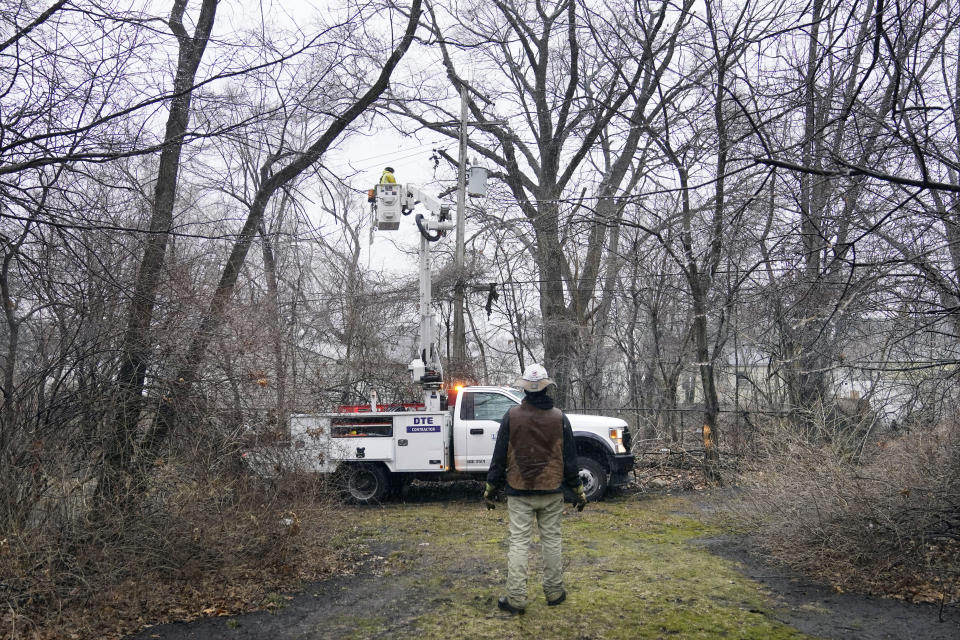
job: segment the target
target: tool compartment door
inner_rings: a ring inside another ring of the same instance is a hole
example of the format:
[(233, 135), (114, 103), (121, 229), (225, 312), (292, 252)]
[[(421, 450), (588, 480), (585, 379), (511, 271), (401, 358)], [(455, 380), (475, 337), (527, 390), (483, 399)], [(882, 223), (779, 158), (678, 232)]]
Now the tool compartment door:
[(411, 412), (406, 414), (396, 415), (394, 425), (395, 453), (396, 451), (395, 471), (443, 471), (447, 466), (446, 444), (449, 437), (449, 418), (447, 413), (431, 413)]
[(331, 459), (342, 461), (384, 461), (389, 463), (394, 458), (394, 436), (393, 413), (358, 413), (330, 414), (329, 438), (330, 444), (329, 455)]

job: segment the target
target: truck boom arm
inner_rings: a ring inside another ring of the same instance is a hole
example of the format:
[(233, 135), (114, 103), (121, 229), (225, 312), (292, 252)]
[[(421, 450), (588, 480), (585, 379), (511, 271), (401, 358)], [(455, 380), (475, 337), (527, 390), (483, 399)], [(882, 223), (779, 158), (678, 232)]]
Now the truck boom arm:
[[(440, 392), (443, 381), (442, 365), (437, 344), (437, 321), (432, 305), (432, 279), (430, 259), (430, 242), (438, 240), (447, 231), (455, 228), (454, 222), (449, 219), (449, 207), (417, 185), (408, 184), (400, 186), (398, 195), (394, 184), (387, 189), (377, 189), (378, 220), (399, 220), (395, 213), (398, 207), (403, 214), (411, 212), (418, 203), (435, 216), (427, 218), (417, 214), (417, 224), (420, 231), (419, 273), (420, 287), (420, 329), (418, 355), (408, 367), (414, 382), (420, 384), (424, 390), (424, 403), (427, 411), (438, 411), (440, 407)], [(398, 225), (391, 224), (387, 229), (397, 229)], [(437, 234), (431, 235), (431, 230)]]
[(419, 203), (431, 213), (437, 216), (439, 221), (446, 221), (449, 216), (449, 206), (443, 205), (439, 199), (416, 185), (408, 184), (403, 188), (402, 206), (409, 211), (412, 211), (415, 205)]

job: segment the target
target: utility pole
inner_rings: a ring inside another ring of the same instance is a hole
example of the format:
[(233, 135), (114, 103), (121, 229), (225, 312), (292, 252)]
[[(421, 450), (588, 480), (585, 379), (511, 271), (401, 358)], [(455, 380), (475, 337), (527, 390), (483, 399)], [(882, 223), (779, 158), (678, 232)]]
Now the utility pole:
[(464, 312), (465, 286), (464, 267), (464, 243), (466, 187), (467, 123), (467, 89), (465, 83), (460, 89), (461, 106), (459, 149), (457, 203), (456, 216), (455, 281), (454, 300), (454, 329), (451, 373), (455, 376), (464, 375), (466, 368), (466, 346)]

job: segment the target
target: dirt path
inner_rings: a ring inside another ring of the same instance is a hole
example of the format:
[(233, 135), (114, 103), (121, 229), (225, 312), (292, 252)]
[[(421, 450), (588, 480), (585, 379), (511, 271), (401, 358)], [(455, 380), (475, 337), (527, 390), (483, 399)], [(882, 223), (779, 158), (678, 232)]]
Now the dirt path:
[(570, 508), (564, 519), (566, 574), (569, 600), (558, 608), (547, 608), (538, 586), (539, 568), (533, 568), (528, 609), (525, 616), (511, 617), (497, 611), (495, 601), (503, 586), (506, 538), (505, 507), (486, 513), (472, 496), (412, 495), (405, 504), (350, 510), (345, 514), (369, 552), (358, 573), (309, 586), (300, 593), (274, 596), (271, 611), (156, 626), (131, 636), (129, 640), (384, 638), (496, 638), (752, 638), (768, 640), (798, 638), (955, 640), (960, 637), (960, 610), (947, 607), (944, 622), (938, 622), (938, 608), (836, 593), (769, 567), (688, 513), (697, 512), (678, 498), (639, 499), (632, 495), (589, 506), (582, 516)]
[(942, 608), (927, 604), (915, 604), (851, 593), (838, 593), (834, 589), (814, 583), (802, 576), (780, 568), (772, 567), (747, 551), (740, 541), (725, 537), (701, 539), (696, 542), (717, 555), (734, 562), (744, 576), (762, 585), (773, 601), (773, 616), (782, 622), (814, 637), (856, 640), (904, 639), (931, 640), (960, 640), (960, 609), (956, 605)]

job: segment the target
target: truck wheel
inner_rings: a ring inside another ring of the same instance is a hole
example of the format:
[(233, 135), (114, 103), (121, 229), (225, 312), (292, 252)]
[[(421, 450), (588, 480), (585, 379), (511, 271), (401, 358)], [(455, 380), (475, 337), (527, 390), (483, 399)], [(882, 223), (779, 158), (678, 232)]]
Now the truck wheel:
[(592, 458), (583, 456), (578, 456), (577, 461), (580, 479), (585, 491), (588, 501), (593, 502), (597, 501), (603, 498), (606, 492), (608, 482), (605, 468), (598, 462)]
[(377, 504), (385, 497), (390, 488), (390, 481), (388, 471), (380, 464), (354, 464), (349, 466), (344, 470), (343, 485), (344, 498), (349, 502), (355, 504)]

